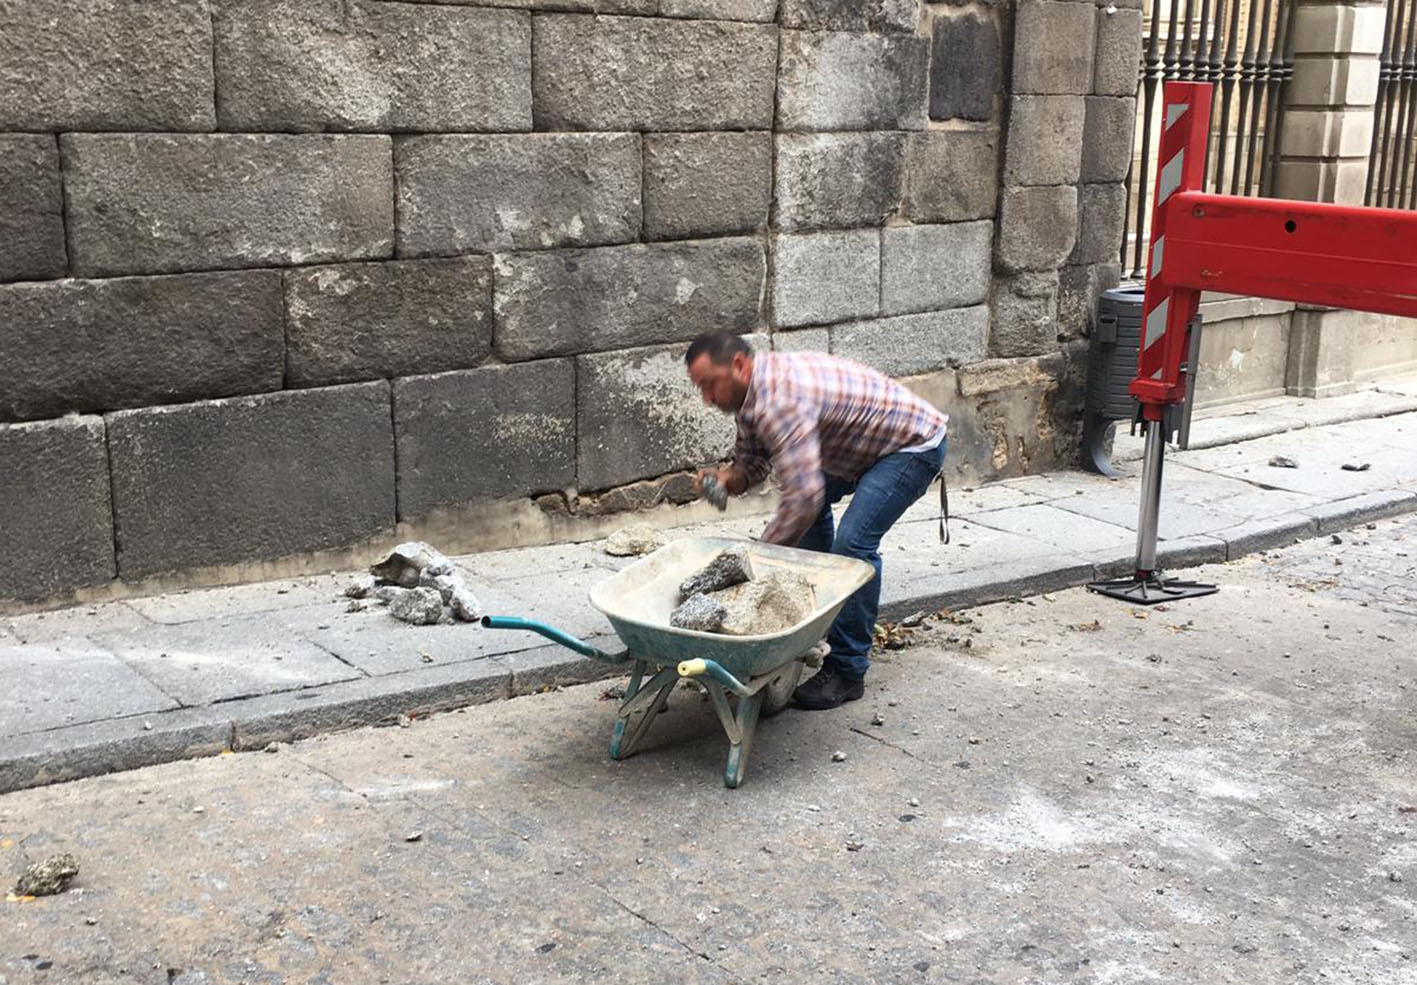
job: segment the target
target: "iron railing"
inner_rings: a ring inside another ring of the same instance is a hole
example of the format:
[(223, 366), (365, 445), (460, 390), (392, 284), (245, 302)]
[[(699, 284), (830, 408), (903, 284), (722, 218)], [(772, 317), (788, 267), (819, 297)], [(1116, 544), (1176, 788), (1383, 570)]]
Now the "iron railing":
[[(1282, 134), (1284, 93), (1293, 72), (1292, 17), (1296, 0), (1152, 0), (1138, 82), (1139, 154), (1134, 155), (1127, 179), (1129, 209), (1120, 256), (1123, 279), (1141, 277), (1152, 207), (1154, 154), (1161, 123), (1156, 112), (1163, 82), (1170, 80), (1205, 81), (1215, 85), (1205, 190), (1227, 194), (1267, 196), (1271, 193)], [(1417, 0), (1393, 0), (1409, 4)]]
[(1417, 0), (1388, 0), (1387, 13), (1365, 193), (1365, 204), (1369, 206), (1417, 209), (1417, 98)]

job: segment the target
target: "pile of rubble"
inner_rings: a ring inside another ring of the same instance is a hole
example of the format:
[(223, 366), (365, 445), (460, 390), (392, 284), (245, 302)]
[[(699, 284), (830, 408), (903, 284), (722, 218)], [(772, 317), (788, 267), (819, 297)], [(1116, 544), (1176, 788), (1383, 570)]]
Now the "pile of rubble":
[(670, 624), (678, 628), (740, 636), (767, 634), (785, 630), (804, 620), (816, 607), (812, 584), (800, 574), (784, 569), (774, 569), (756, 577), (751, 564), (748, 547), (744, 545), (723, 551), (705, 567), (684, 581), (679, 588), (679, 606), (671, 613)]
[(370, 573), (346, 587), (345, 595), (352, 599), (350, 611), (360, 611), (366, 607), (365, 599), (385, 605), (392, 616), (406, 622), (421, 625), (455, 621), (476, 622), (481, 616), (480, 603), (463, 583), (452, 562), (425, 542), (407, 542), (396, 546), (388, 557), (371, 566)]

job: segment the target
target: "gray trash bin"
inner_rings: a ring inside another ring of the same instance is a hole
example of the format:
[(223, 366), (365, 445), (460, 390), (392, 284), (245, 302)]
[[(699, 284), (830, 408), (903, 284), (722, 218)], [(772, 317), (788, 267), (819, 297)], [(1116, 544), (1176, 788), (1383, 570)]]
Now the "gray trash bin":
[[(1128, 389), (1136, 375), (1143, 324), (1144, 285), (1130, 285), (1107, 290), (1099, 300), (1094, 332), (1091, 339), (1085, 401), (1085, 417), (1081, 456), (1083, 467), (1111, 477), (1118, 474), (1110, 465), (1106, 448), (1108, 428), (1118, 420), (1134, 420), (1138, 404)], [(1185, 432), (1190, 400), (1184, 404), (1167, 407), (1164, 425), (1168, 437)], [(1200, 318), (1198, 314), (1192, 325), (1192, 360), (1200, 337)]]

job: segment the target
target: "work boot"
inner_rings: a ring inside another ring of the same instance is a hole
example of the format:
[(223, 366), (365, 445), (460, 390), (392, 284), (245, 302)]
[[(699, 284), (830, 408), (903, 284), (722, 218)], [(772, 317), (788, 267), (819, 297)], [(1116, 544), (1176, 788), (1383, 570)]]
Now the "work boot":
[(827, 710), (835, 708), (846, 702), (860, 699), (864, 693), (864, 678), (849, 676), (828, 660), (816, 675), (796, 689), (793, 695), (793, 706), (805, 710)]

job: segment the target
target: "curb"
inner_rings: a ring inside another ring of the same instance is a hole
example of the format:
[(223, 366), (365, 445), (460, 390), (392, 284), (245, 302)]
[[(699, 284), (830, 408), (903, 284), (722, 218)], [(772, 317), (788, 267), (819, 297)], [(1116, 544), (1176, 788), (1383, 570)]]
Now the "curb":
[[(0, 738), (0, 794), (40, 786), (182, 760), (264, 748), (268, 745), (357, 727), (394, 724), (400, 716), (416, 717), (624, 675), (623, 667), (576, 656), (556, 645), (423, 669), (229, 701), (200, 708), (187, 708)], [(1169, 571), (1227, 561), (1382, 519), (1417, 512), (1417, 492), (1396, 489), (1379, 491), (1218, 531), (1160, 543), (1157, 561)], [(894, 621), (919, 610), (961, 609), (1072, 588), (1130, 572), (1133, 558), (1087, 559), (1054, 553), (1039, 559), (1069, 562), (1015, 577), (949, 590), (908, 595), (882, 604), (881, 616)], [(588, 641), (604, 649), (617, 648), (615, 636), (595, 636)]]

